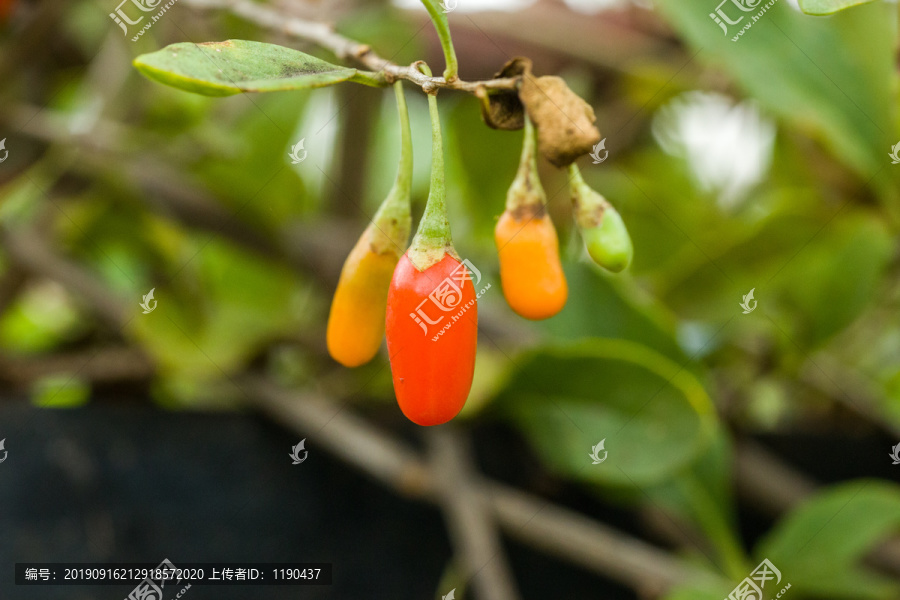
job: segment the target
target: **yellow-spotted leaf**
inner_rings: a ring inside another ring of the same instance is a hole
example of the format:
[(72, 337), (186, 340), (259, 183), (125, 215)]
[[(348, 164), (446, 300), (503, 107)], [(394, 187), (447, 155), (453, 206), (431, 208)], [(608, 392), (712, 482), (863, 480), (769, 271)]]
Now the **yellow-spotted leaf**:
[(317, 88), (349, 80), (357, 74), (356, 69), (335, 65), (299, 51), (278, 45), (240, 40), (229, 40), (221, 42), (173, 44), (155, 52), (138, 56), (134, 61), (135, 67), (148, 78), (190, 92), (211, 96), (225, 96), (246, 92), (263, 92)]

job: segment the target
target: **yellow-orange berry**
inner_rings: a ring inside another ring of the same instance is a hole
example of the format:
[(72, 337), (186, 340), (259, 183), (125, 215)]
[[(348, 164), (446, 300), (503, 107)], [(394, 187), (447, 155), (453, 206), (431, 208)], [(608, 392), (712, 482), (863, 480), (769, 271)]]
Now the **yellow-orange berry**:
[(559, 255), (557, 234), (550, 218), (543, 211), (538, 215), (524, 206), (523, 210), (505, 211), (500, 218), (495, 229), (495, 241), (498, 248), (502, 289), (508, 304), (520, 316), (535, 320), (546, 319), (558, 313), (566, 303), (568, 290)]
[(355, 367), (370, 361), (377, 353), (384, 335), (384, 319), (389, 285), (398, 260), (398, 254), (394, 252), (377, 253), (370, 244), (371, 226), (361, 237), (345, 262), (332, 303), (327, 326), (327, 344), (329, 352), (335, 360), (348, 367)]

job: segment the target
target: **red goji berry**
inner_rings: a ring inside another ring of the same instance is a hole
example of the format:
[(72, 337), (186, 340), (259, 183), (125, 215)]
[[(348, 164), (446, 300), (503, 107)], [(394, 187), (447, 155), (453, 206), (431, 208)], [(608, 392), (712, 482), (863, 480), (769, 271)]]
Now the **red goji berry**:
[[(399, 261), (390, 285), (386, 318), (386, 335), (395, 392), (401, 410), (412, 421), (420, 425), (435, 425), (445, 423), (457, 415), (464, 405), (472, 384), (477, 344), (477, 303), (473, 284), (467, 270), (454, 250), (446, 210), (442, 140), (436, 98), (429, 94), (433, 144), (431, 185), (425, 211), (409, 250)], [(423, 64), (423, 72), (430, 73)]]
[[(386, 319), (388, 349), (395, 391), (399, 406), (408, 419), (420, 425), (435, 425), (445, 423), (457, 415), (464, 405), (472, 384), (477, 342), (477, 304), (474, 287), (464, 265), (452, 254), (445, 254), (441, 260), (421, 272), (406, 255), (400, 259), (390, 287)], [(443, 285), (450, 287), (449, 295), (439, 295), (440, 301), (432, 301), (430, 296)], [(452, 311), (443, 310), (452, 303)]]

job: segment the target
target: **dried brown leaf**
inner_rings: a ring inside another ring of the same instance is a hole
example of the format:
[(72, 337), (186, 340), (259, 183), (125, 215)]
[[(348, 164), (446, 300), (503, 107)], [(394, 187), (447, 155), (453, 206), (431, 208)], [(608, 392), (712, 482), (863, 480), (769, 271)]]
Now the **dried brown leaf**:
[[(524, 107), (516, 91), (492, 91), (487, 97), (487, 103), (482, 97), (482, 117), (486, 124), (491, 128), (503, 130), (517, 130), (524, 127)], [(500, 71), (495, 74), (494, 78), (509, 78), (530, 75), (532, 64), (530, 59), (522, 57), (515, 57), (506, 63)]]
[(519, 96), (538, 132), (538, 146), (541, 153), (553, 164), (558, 167), (565, 167), (581, 156), (588, 153), (601, 138), (599, 130), (595, 126), (596, 117), (591, 106), (571, 90), (562, 78), (554, 76), (544, 76), (536, 78), (526, 72), (524, 76)]

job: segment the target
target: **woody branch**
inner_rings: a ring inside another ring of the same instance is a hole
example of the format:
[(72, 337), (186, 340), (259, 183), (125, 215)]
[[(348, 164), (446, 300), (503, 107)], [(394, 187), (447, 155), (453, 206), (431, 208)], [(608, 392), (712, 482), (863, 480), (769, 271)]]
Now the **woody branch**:
[(331, 24), (289, 17), (264, 5), (257, 4), (249, 0), (183, 0), (183, 4), (201, 10), (224, 9), (253, 23), (315, 44), (344, 60), (352, 61), (374, 72), (375, 78), (387, 85), (399, 79), (407, 80), (422, 88), (425, 93), (432, 93), (440, 89), (453, 89), (475, 94), (490, 90), (516, 90), (520, 78), (516, 77), (474, 81), (464, 81), (459, 79), (449, 82), (442, 77), (427, 76), (417, 69), (416, 65), (402, 66), (381, 57), (369, 46), (348, 38), (336, 32)]

